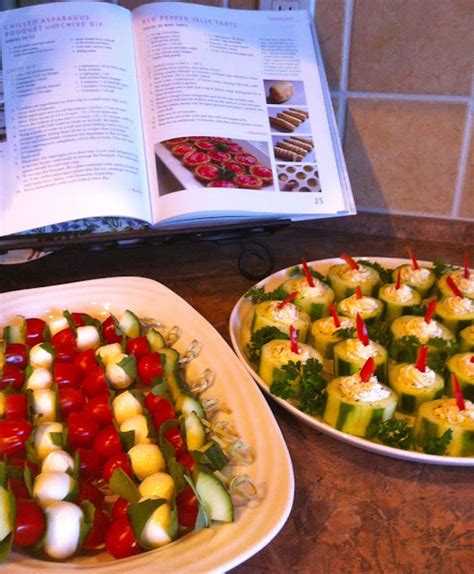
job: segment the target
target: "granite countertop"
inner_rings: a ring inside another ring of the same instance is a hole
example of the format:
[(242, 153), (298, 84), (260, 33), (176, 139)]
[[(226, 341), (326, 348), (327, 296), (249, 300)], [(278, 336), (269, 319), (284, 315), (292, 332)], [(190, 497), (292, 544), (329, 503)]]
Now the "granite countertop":
[[(275, 539), (256, 555), (234, 570), (235, 574), (282, 573), (336, 573), (372, 572), (413, 574), (422, 572), (457, 573), (472, 571), (473, 563), (474, 500), (472, 469), (416, 464), (369, 453), (333, 439), (303, 424), (269, 399), (270, 404), (287, 442), (294, 466), (296, 489), (293, 509), (287, 522)], [(98, 277), (122, 275), (141, 275), (162, 282), (188, 301), (229, 341), (228, 319), (235, 302), (254, 282), (238, 273), (237, 261), (247, 240), (234, 242), (200, 242), (98, 251), (64, 251), (24, 265), (0, 268), (0, 292)], [(419, 259), (443, 258), (447, 263), (462, 264), (464, 249), (468, 249), (470, 260), (474, 262), (474, 236), (472, 224), (459, 224), (458, 228), (435, 221), (416, 222), (402, 218), (388, 220), (374, 216), (359, 216), (345, 220), (315, 221), (293, 224), (270, 235), (255, 240), (266, 243), (275, 258), (275, 270), (298, 263), (304, 256), (308, 261), (337, 256), (344, 250), (355, 256), (406, 256), (403, 247), (408, 242)]]

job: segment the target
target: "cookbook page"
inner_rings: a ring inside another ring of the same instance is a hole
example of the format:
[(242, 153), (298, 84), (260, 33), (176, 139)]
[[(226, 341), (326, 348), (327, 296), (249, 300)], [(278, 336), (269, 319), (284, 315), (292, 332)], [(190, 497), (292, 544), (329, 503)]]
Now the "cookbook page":
[(232, 10), (176, 3), (158, 3), (139, 7), (133, 13), (137, 63), (151, 192), (155, 221), (172, 218), (222, 216), (234, 213), (249, 215), (314, 215), (343, 212), (346, 208), (333, 149), (315, 53), (309, 17), (306, 12), (264, 12)]
[(5, 140), (3, 145), (0, 233), (5, 235), (64, 221), (94, 216), (127, 216), (150, 220), (150, 215), (137, 83), (134, 60), (130, 12), (109, 3), (81, 3), (72, 2), (37, 6), (5, 12), (1, 21), (4, 106), (6, 130), (0, 138)]

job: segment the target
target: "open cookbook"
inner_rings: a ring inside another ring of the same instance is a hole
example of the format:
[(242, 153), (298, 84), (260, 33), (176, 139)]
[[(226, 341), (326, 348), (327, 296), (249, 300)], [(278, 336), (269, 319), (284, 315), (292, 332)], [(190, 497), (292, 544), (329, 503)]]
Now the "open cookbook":
[(3, 88), (0, 83), (0, 160), (0, 236), (36, 231), (79, 229), (78, 219), (92, 232), (87, 222), (125, 218), (125, 222), (169, 228), (183, 228), (268, 218), (307, 219), (355, 213), (355, 209), (311, 18), (306, 12), (265, 12), (232, 10), (180, 3), (156, 3), (142, 6), (131, 12), (114, 4), (70, 2), (29, 7), (0, 13), (2, 48)]

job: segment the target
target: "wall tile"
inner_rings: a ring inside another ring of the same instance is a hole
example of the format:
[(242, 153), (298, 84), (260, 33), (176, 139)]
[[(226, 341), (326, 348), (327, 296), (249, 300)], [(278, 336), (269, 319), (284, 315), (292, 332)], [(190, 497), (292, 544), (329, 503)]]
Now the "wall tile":
[(229, 7), (235, 9), (242, 9), (249, 10), (258, 9), (258, 0), (229, 0)]
[(474, 50), (473, 36), (474, 22), (474, 10), (472, 0), (355, 0), (352, 36), (349, 86), (352, 91), (470, 95)]
[(417, 214), (449, 217), (451, 210), (465, 119), (466, 109), (463, 104), (451, 104), (394, 100), (349, 99), (344, 147), (350, 176), (358, 208), (375, 208), (385, 213), (411, 212)]
[[(459, 217), (464, 218), (471, 218), (474, 222), (474, 134), (471, 138), (470, 147), (467, 166), (460, 209)], [(471, 113), (470, 120), (474, 132), (474, 114)], [(474, 237), (474, 228), (472, 231)]]
[(345, 4), (344, 0), (316, 0), (316, 6), (315, 21), (318, 37), (320, 44), (328, 82), (331, 89), (339, 89), (340, 83), (340, 74), (342, 58), (342, 41), (344, 18), (344, 8)]
[[(117, 3), (129, 9), (133, 9), (141, 5), (149, 3), (153, 3), (153, 0), (117, 0)], [(202, 4), (214, 6), (222, 6), (222, 0), (180, 0), (181, 2), (198, 4)], [(240, 1), (246, 1), (242, 0)]]

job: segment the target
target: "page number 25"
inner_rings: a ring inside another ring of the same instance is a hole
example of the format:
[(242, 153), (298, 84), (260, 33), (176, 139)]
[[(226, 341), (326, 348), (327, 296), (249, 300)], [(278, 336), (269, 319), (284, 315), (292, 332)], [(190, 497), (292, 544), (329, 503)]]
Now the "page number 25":
[(323, 198), (321, 197), (314, 197), (314, 201), (315, 205), (322, 205), (324, 202)]

